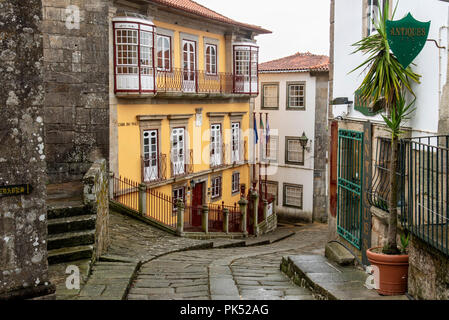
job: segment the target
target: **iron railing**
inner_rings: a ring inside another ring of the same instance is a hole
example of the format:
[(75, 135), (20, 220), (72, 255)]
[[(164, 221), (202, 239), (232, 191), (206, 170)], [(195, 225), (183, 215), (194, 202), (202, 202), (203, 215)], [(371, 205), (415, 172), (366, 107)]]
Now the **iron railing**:
[(160, 154), (155, 158), (151, 159), (147, 159), (141, 156), (141, 159), (142, 181), (147, 183), (163, 181), (167, 179), (166, 173), (167, 171), (167, 159), (166, 154)]
[(409, 139), (403, 139), (401, 142), (406, 149), (406, 160), (408, 175), (406, 182), (406, 191), (404, 195), (407, 205), (401, 208), (401, 220), (404, 226), (414, 235), (443, 253), (449, 256), (449, 140), (449, 136), (434, 136)]
[[(381, 137), (377, 138), (376, 156), (374, 163), (374, 173), (371, 185), (367, 191), (368, 199), (369, 204), (385, 211), (389, 213), (390, 181), (391, 139)], [(405, 147), (403, 143), (400, 143), (398, 150), (398, 167), (396, 172), (398, 180), (398, 207), (404, 206), (404, 194), (403, 190), (405, 185)]]
[(227, 145), (223, 143), (221, 146), (221, 150), (217, 150), (213, 149), (211, 144), (210, 159), (210, 167), (213, 168), (219, 168), (225, 166), (226, 166), (229, 161), (227, 161), (228, 159), (226, 158), (228, 153), (227, 150)]
[[(193, 173), (193, 151), (194, 150), (190, 149), (183, 155), (172, 155), (170, 162), (171, 166), (171, 177), (173, 178), (180, 177)], [(177, 159), (178, 161), (175, 160)]]
[[(173, 230), (177, 229), (178, 215), (177, 201), (172, 197), (126, 178), (118, 177), (113, 177), (111, 183), (113, 183), (112, 200), (138, 213), (142, 213), (146, 216)], [(223, 223), (223, 209), (227, 208), (229, 211), (229, 232), (241, 232), (241, 223), (242, 215), (240, 211), (240, 207), (235, 202), (233, 206), (226, 206), (223, 201), (221, 205), (209, 204), (208, 207), (209, 210), (208, 221), (209, 232), (224, 232)], [(185, 204), (184, 215), (184, 231), (189, 232), (202, 232), (202, 222), (203, 206), (194, 206)], [(143, 194), (146, 197), (142, 198)]]
[(197, 70), (185, 70), (181, 68), (174, 68), (170, 71), (157, 71), (157, 92), (174, 93), (196, 93), (219, 94), (225, 94), (242, 93), (244, 83), (236, 82), (233, 73), (218, 73), (214, 75), (207, 74), (205, 71)]
[(139, 211), (139, 184), (129, 179), (120, 177), (113, 177), (111, 182), (113, 191), (111, 196), (113, 201), (117, 202), (125, 206), (134, 210), (135, 211)]

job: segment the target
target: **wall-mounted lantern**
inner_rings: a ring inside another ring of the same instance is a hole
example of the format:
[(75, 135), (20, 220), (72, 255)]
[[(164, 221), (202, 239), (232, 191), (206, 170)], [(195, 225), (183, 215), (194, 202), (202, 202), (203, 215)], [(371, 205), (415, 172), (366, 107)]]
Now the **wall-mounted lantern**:
[(299, 138), (301, 146), (304, 148), (302, 149), (305, 149), (307, 145), (309, 139), (307, 137), (304, 131), (302, 135), (300, 138)]

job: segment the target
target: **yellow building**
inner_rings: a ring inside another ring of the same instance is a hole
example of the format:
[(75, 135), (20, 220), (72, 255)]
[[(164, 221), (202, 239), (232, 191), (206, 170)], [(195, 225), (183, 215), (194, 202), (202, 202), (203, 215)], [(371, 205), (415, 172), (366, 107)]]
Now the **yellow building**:
[(232, 207), (240, 198), (240, 185), (250, 186), (249, 152), (251, 131), (250, 126), (250, 102), (258, 93), (258, 48), (254, 39), (256, 35), (270, 32), (259, 27), (234, 21), (189, 0), (158, 0), (154, 1), (114, 1), (115, 7), (110, 13), (111, 23), (111, 107), (110, 167), (114, 174), (146, 185), (155, 192), (185, 201), (193, 206), (199, 206), (211, 203), (223, 203)]

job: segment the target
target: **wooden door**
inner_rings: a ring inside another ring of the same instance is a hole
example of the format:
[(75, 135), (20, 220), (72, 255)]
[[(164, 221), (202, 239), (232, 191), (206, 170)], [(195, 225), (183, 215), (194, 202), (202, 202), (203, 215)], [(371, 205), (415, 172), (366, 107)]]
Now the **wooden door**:
[(193, 190), (192, 209), (192, 226), (201, 226), (201, 213), (203, 202), (203, 192), (204, 182), (202, 183), (197, 183), (195, 186)]

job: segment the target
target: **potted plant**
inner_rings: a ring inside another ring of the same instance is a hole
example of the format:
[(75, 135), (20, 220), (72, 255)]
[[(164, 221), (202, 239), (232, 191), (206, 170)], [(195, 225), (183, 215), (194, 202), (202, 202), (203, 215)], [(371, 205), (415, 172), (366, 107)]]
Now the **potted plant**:
[(399, 295), (405, 293), (407, 286), (408, 264), (408, 256), (404, 249), (401, 251), (397, 244), (398, 218), (397, 208), (398, 198), (398, 181), (396, 173), (398, 166), (398, 153), (399, 137), (401, 133), (401, 126), (413, 111), (414, 100), (411, 104), (406, 102), (407, 91), (412, 97), (416, 97), (411, 86), (412, 82), (420, 83), (420, 76), (412, 71), (411, 67), (404, 68), (391, 51), (387, 38), (387, 29), (386, 24), (390, 10), (390, 4), (387, 0), (383, 8), (379, 9), (379, 19), (374, 24), (377, 32), (361, 40), (353, 45), (357, 48), (353, 53), (360, 52), (370, 57), (352, 71), (364, 68), (368, 71), (358, 90), (361, 96), (366, 99), (374, 99), (375, 103), (381, 103), (385, 105), (386, 115), (382, 115), (386, 125), (391, 134), (391, 156), (389, 177), (390, 197), (388, 202), (389, 214), (387, 241), (384, 247), (367, 249), (367, 256), (372, 265), (376, 266), (379, 272), (379, 285), (378, 292), (383, 295)]

